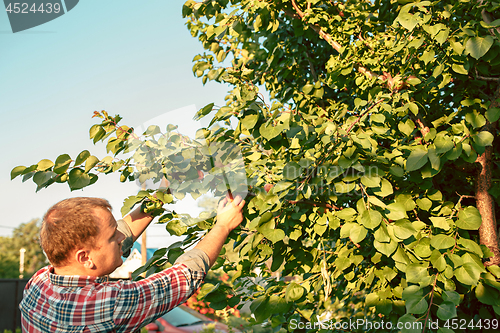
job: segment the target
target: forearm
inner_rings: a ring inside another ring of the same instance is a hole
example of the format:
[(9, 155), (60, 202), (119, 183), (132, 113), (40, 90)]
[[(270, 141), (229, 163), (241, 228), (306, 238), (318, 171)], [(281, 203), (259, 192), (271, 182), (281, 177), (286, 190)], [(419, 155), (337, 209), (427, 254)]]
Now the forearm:
[(220, 225), (215, 225), (213, 229), (195, 246), (195, 249), (199, 249), (203, 251), (208, 255), (209, 259), (209, 264), (211, 268), (217, 259), (224, 244), (230, 232), (228, 228)]
[(143, 212), (140, 206), (137, 208), (128, 215), (123, 218), (123, 221), (125, 221), (129, 227), (132, 233), (133, 241), (135, 241), (143, 232), (149, 225), (153, 219), (153, 217)]

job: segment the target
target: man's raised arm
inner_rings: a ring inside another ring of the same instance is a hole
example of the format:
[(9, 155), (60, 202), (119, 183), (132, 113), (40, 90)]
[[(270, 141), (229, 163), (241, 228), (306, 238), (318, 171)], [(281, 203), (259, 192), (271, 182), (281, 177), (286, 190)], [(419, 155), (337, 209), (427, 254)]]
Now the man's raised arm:
[(232, 201), (227, 198), (227, 197), (220, 202), (218, 207), (217, 220), (216, 224), (212, 229), (195, 247), (195, 249), (200, 249), (208, 255), (210, 268), (214, 264), (218, 257), (222, 247), (231, 231), (239, 225), (243, 220), (242, 209), (245, 203), (239, 195)]

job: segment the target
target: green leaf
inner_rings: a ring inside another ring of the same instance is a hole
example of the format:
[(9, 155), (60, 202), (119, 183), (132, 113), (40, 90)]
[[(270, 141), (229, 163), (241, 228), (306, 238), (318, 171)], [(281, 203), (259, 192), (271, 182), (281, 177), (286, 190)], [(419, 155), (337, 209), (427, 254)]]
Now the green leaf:
[(426, 312), (428, 308), (428, 304), (425, 298), (425, 296), (413, 296), (405, 300), (405, 304), (407, 312), (407, 313), (418, 314), (422, 314)]
[(433, 201), (441, 201), (442, 199), (442, 193), (438, 190), (433, 189), (432, 191), (431, 189), (427, 195), (428, 198)]
[(452, 140), (449, 136), (438, 135), (434, 141), (434, 144), (436, 148), (436, 154), (441, 154), (446, 152), (450, 150), (454, 147), (454, 144)]
[(351, 228), (350, 233), (350, 238), (353, 243), (358, 243), (362, 241), (366, 236), (367, 235), (367, 231), (363, 226), (356, 224)]
[[(381, 179), (381, 184), (379, 188), (373, 188), (373, 193), (378, 196), (383, 197), (385, 197), (393, 193), (393, 189), (392, 185), (389, 181), (384, 178)], [(385, 207), (385, 206), (386, 205), (382, 206)]]
[(483, 21), (480, 22), (481, 26), (486, 29), (490, 29), (495, 28), (500, 26), (500, 19), (497, 19), (490, 23), (487, 23)]
[(473, 139), (476, 144), (483, 147), (487, 146), (491, 146), (493, 142), (494, 137), (493, 136), (490, 132), (486, 131), (482, 131), (472, 136)]
[(439, 319), (444, 320), (448, 320), (453, 318), (457, 316), (456, 308), (454, 303), (450, 302), (442, 302), (444, 303), (438, 305), (437, 315)]
[(382, 216), (378, 211), (369, 209), (370, 210), (366, 210), (361, 214), (360, 221), (363, 225), (365, 227), (369, 229), (373, 229), (377, 227), (381, 222), (382, 220)]
[(447, 218), (443, 217), (429, 217), (434, 227), (442, 229), (446, 231), (450, 229), (450, 226), (447, 221)]
[(406, 239), (412, 236), (417, 232), (413, 226), (411, 222), (405, 219), (403, 219), (395, 222), (394, 227), (394, 233), (396, 237), (402, 240)]
[(44, 171), (52, 167), (54, 164), (53, 162), (47, 159), (42, 159), (44, 160), (39, 161), (37, 165), (37, 170), (42, 171)]
[(265, 212), (265, 213), (261, 215), (258, 224), (261, 225), (262, 225), (268, 222), (269, 221), (273, 218), (273, 213), (269, 212)]
[(198, 295), (197, 296), (197, 297), (199, 300), (203, 299), (209, 294), (216, 291), (219, 288), (220, 284), (221, 283), (216, 283), (218, 284), (214, 285), (210, 283), (204, 283), (202, 287), (201, 287)]
[(356, 182), (346, 183), (342, 181), (334, 184), (335, 188), (335, 191), (338, 193), (348, 193), (353, 190), (356, 186)]
[(469, 39), (466, 44), (465, 47), (466, 54), (470, 54), (473, 58), (478, 59), (484, 56), (491, 47), (493, 45), (494, 41), (493, 37), (490, 36), (480, 37), (477, 36)]
[(486, 124), (486, 120), (484, 116), (477, 112), (479, 111), (475, 110), (472, 112), (470, 112), (465, 115), (465, 120), (475, 128), (478, 128), (483, 126)]
[(410, 31), (412, 31), (419, 22), (416, 18), (416, 16), (407, 12), (405, 12), (401, 11), (397, 18), (397, 21), (406, 29)]
[(459, 64), (453, 64), (452, 66), (452, 70), (458, 74), (467, 75), (468, 75), (468, 72), (463, 65)]
[(193, 118), (194, 120), (198, 120), (202, 118), (211, 112), (213, 108), (214, 104), (215, 103), (210, 103), (198, 111)]
[(489, 286), (479, 283), (476, 288), (475, 290), (475, 294), (477, 298), (481, 303), (489, 305), (500, 305), (500, 294), (498, 290)]
[(402, 327), (401, 332), (402, 333), (421, 333), (422, 331), (421, 326), (417, 325), (416, 326), (417, 320), (415, 317), (410, 314), (405, 314), (398, 319), (398, 327)]
[(315, 86), (309, 83), (307, 83), (307, 84), (303, 86), (302, 91), (305, 95), (308, 95), (313, 89), (314, 87)]
[(436, 249), (446, 249), (455, 246), (455, 239), (449, 236), (443, 234), (440, 234), (433, 236), (430, 241), (430, 244)]
[(392, 240), (388, 243), (383, 243), (376, 240), (374, 240), (373, 244), (376, 249), (381, 253), (387, 256), (388, 257), (395, 251), (398, 245), (398, 243)]
[(427, 237), (425, 237), (420, 239), (416, 245), (415, 244), (414, 250), (417, 255), (424, 258), (429, 257), (432, 253), (431, 249), (430, 248), (430, 239)]
[(362, 176), (361, 179), (361, 183), (367, 187), (370, 188), (378, 187), (380, 184), (380, 177), (376, 176)]
[(167, 224), (166, 229), (170, 234), (171, 235), (176, 236), (180, 236), (184, 234), (187, 230), (187, 226), (185, 224), (178, 220), (172, 220)]
[(301, 235), (302, 237), (302, 231), (298, 229), (295, 229), (292, 233), (291, 231), (289, 238), (293, 240), (297, 240)]
[(388, 243), (392, 240), (391, 239), (388, 233), (387, 229), (383, 223), (374, 233), (374, 239), (381, 243)]
[(426, 65), (430, 62), (435, 60), (435, 51), (431, 49), (432, 50), (424, 51), (422, 55), (419, 59), (425, 62)]
[(408, 105), (408, 109), (415, 115), (419, 114), (418, 113), (418, 108), (417, 104), (413, 102), (409, 102)]
[(343, 209), (335, 212), (335, 216), (342, 220), (348, 221), (352, 220), (357, 213), (355, 212), (357, 211), (352, 208), (345, 208)]
[(406, 170), (408, 171), (412, 171), (417, 170), (424, 166), (427, 163), (428, 159), (427, 150), (417, 149), (413, 151), (412, 151), (409, 156), (406, 162)]
[(160, 127), (156, 125), (149, 125), (147, 129), (143, 134), (144, 135), (149, 136), (153, 136), (157, 134), (161, 133)]
[(410, 136), (411, 134), (415, 128), (415, 124), (414, 123), (411, 119), (407, 119), (406, 121), (398, 123), (398, 129), (407, 136)]
[(480, 258), (483, 257), (483, 253), (481, 249), (480, 245), (473, 241), (468, 239), (462, 238), (461, 237), (458, 241), (458, 245), (459, 244), (467, 251), (477, 254)]
[(371, 293), (367, 295), (366, 294), (365, 301), (365, 307), (367, 307), (376, 306), (379, 302), (379, 296), (375, 293)]
[(435, 268), (440, 272), (444, 271), (446, 267), (446, 261), (443, 254), (436, 250), (433, 250), (430, 259), (433, 266)]
[(89, 151), (87, 150), (83, 150), (78, 156), (75, 161), (75, 166), (77, 166), (81, 164), (85, 161), (86, 161), (89, 156), (91, 155)]
[(57, 176), (57, 174), (51, 171), (39, 171), (35, 173), (33, 177), (33, 181), (39, 186), (41, 186), (43, 185), (51, 179), (52, 177)]
[(254, 128), (255, 124), (258, 122), (260, 115), (258, 114), (249, 114), (251, 115), (247, 115), (242, 119), (241, 120), (241, 124), (246, 128), (250, 130)]
[(393, 220), (399, 220), (405, 218), (407, 218), (405, 206), (403, 204), (399, 203), (394, 203), (387, 205), (386, 210), (387, 208), (390, 212), (385, 214), (388, 219)]
[(285, 235), (284, 231), (280, 229), (266, 229), (260, 232), (274, 244), (275, 243), (279, 241), (284, 239)]
[(477, 230), (481, 226), (482, 220), (481, 216), (479, 212), (476, 207), (470, 206), (465, 208), (458, 213), (458, 219), (456, 222), (457, 227), (467, 230)]
[(442, 295), (443, 300), (446, 301), (452, 302), (454, 305), (458, 306), (460, 303), (460, 293), (459, 295), (456, 291), (450, 290), (446, 291), (444, 291)]
[(300, 176), (302, 172), (302, 168), (301, 167), (298, 163), (294, 162), (290, 162), (285, 165), (285, 166), (283, 170), (283, 177), (286, 179), (290, 180), (294, 180)]
[(429, 277), (427, 269), (428, 269), (428, 266), (426, 262), (422, 263), (418, 262), (420, 263), (413, 263), (408, 265), (406, 269), (406, 278), (407, 282), (412, 283), (417, 283), (417, 284), (421, 282), (425, 279)]
[(466, 285), (472, 285), (476, 286), (478, 283), (481, 272), (481, 270), (476, 264), (471, 262), (466, 263), (454, 270), (454, 274), (456, 277), (458, 281)]
[(490, 108), (486, 111), (486, 117), (489, 122), (492, 123), (496, 121), (500, 118), (500, 108), (494, 107)]
[(295, 183), (292, 182), (284, 181), (280, 181), (272, 189), (274, 193), (277, 193), (283, 191), (287, 189)]
[(288, 302), (293, 302), (298, 300), (304, 295), (305, 289), (300, 285), (296, 283), (292, 282), (287, 287), (285, 293), (285, 300)]
[(62, 174), (66, 172), (71, 162), (72, 161), (70, 156), (68, 154), (65, 154), (61, 155), (56, 159), (55, 164), (53, 171), (58, 174)]
[(370, 196), (368, 199), (370, 203), (377, 206), (382, 208), (386, 208), (388, 206), (379, 199), (375, 196)]
[(11, 180), (12, 180), (18, 176), (22, 174), (23, 174), (24, 170), (26, 170), (26, 167), (24, 166), (18, 166), (13, 169), (12, 168), (11, 175)]
[(87, 158), (85, 165), (85, 172), (89, 172), (99, 161), (99, 159), (95, 156), (91, 156)]
[(489, 266), (487, 267), (490, 272), (498, 278), (500, 278), (500, 267), (498, 266)]
[(423, 198), (421, 199), (417, 199), (416, 202), (419, 208), (423, 210), (428, 211), (432, 206), (432, 202), (427, 198)]
[(268, 140), (271, 140), (281, 134), (286, 127), (284, 124), (279, 124), (275, 125), (272, 123), (265, 123), (260, 126), (259, 131), (262, 136)]
[(80, 189), (90, 184), (90, 176), (82, 170), (79, 168), (73, 168), (69, 173), (68, 183), (72, 191), (75, 190)]
[(182, 249), (178, 248), (173, 248), (168, 251), (168, 262), (171, 262), (169, 263), (174, 264), (178, 257), (184, 253), (184, 252)]
[(284, 298), (276, 295), (271, 295), (266, 305), (266, 309), (268, 313), (276, 314), (285, 313), (287, 312), (290, 307), (290, 306)]

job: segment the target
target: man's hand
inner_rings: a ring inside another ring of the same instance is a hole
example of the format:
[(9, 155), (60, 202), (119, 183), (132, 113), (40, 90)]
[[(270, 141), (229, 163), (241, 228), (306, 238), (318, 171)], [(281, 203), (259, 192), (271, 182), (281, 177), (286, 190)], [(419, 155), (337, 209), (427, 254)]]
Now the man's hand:
[(238, 196), (232, 201), (227, 197), (219, 203), (216, 225), (212, 229), (212, 230), (194, 247), (204, 251), (208, 255), (210, 262), (210, 267), (214, 264), (218, 257), (222, 247), (231, 231), (239, 225), (243, 220), (242, 209), (245, 203), (240, 196)]
[(240, 196), (238, 196), (232, 200), (228, 196), (219, 202), (217, 216), (217, 222), (215, 227), (219, 227), (227, 229), (228, 234), (239, 225), (243, 220), (242, 209), (245, 203)]

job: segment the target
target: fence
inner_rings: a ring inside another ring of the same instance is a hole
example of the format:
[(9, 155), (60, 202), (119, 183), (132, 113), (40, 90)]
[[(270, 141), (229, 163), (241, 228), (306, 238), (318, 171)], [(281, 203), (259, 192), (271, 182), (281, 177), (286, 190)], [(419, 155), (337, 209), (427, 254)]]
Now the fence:
[(7, 329), (15, 333), (15, 329), (21, 327), (20, 320), (20, 311), (18, 306), (22, 299), (24, 288), (28, 281), (28, 279), (0, 279), (0, 333)]

